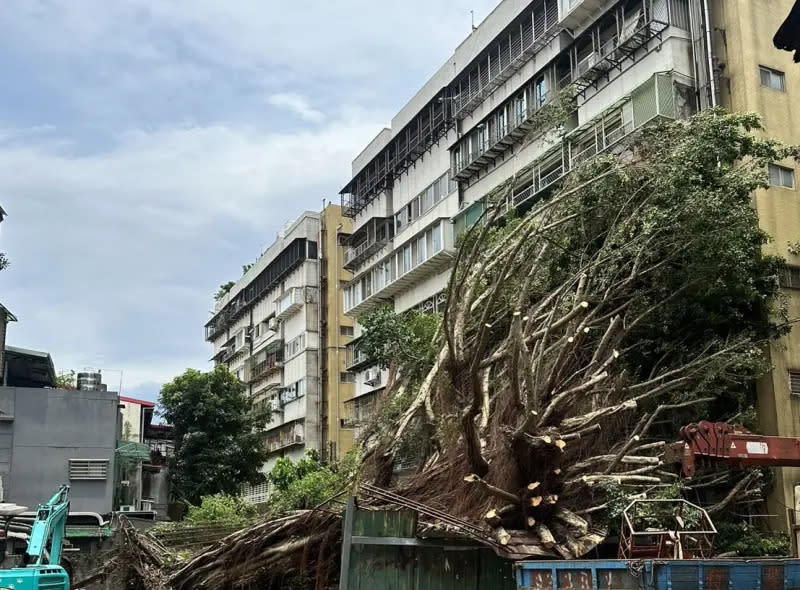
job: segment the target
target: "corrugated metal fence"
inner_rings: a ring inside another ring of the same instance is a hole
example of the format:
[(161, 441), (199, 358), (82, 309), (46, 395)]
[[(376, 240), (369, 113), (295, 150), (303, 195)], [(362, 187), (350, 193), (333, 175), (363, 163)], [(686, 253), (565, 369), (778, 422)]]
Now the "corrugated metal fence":
[(420, 539), (416, 537), (417, 514), (413, 511), (379, 511), (358, 509), (351, 499), (345, 521), (340, 590), (514, 590), (516, 586), (511, 563), (498, 557), (490, 550), (480, 545), (448, 539)]

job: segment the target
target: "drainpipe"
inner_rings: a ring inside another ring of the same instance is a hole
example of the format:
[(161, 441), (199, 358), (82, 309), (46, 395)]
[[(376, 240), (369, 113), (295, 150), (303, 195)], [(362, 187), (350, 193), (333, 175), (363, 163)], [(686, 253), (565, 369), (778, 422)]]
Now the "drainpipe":
[[(689, 5), (688, 10), (690, 38), (692, 62), (695, 85), (699, 85), (699, 72), (697, 60), (696, 44), (696, 36), (697, 32), (695, 24), (695, 11), (693, 6)], [(699, 90), (695, 92), (696, 108), (698, 112), (701, 110), (701, 106)]]
[[(327, 388), (323, 381), (323, 356), (326, 352), (327, 340), (323, 335), (322, 316), (323, 302), (322, 281), (323, 277), (322, 268), (326, 254), (323, 241), (324, 231), (326, 199), (322, 199), (322, 211), (319, 218), (319, 229), (317, 255), (317, 272), (318, 288), (317, 295), (318, 353), (317, 363), (318, 381), (318, 435), (320, 455), (324, 462), (327, 454), (327, 442), (325, 438), (325, 423), (328, 418), (323, 415), (323, 410), (327, 407), (326, 400)], [(327, 296), (328, 286), (324, 291)]]
[[(333, 270), (336, 279), (333, 294), (335, 325), (333, 334), (335, 339), (335, 346), (336, 372), (334, 373), (336, 386), (336, 400), (337, 416), (339, 421), (336, 425), (336, 445), (337, 461), (341, 448), (341, 421), (342, 417), (340, 411), (341, 407), (340, 392), (341, 370), (341, 329), (338, 303), (339, 291), (339, 262), (338, 258), (339, 252), (339, 234), (343, 227), (343, 223), (339, 223), (336, 229), (334, 237), (334, 261)], [(329, 307), (328, 312), (330, 316), (331, 311)]]
[(704, 15), (704, 27), (706, 40), (707, 60), (710, 90), (710, 99), (712, 108), (717, 106), (717, 91), (714, 70), (714, 65), (712, 45), (712, 34), (710, 18), (709, 0), (702, 0)]

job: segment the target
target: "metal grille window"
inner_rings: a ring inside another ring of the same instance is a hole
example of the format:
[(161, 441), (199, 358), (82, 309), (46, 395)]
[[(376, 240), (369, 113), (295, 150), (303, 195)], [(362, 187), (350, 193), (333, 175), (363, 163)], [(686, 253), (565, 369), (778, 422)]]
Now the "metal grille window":
[(789, 376), (790, 392), (792, 395), (796, 395), (800, 396), (800, 370), (796, 371), (789, 371)]
[(106, 459), (69, 459), (69, 480), (106, 480), (108, 476), (109, 461)]
[(759, 66), (761, 85), (770, 88), (781, 91), (785, 91), (785, 76), (784, 72), (776, 70), (763, 66)]
[(792, 266), (787, 266), (782, 271), (780, 277), (780, 285), (785, 288), (800, 289), (800, 267)]
[(769, 179), (770, 185), (792, 189), (795, 187), (794, 169), (789, 168), (773, 164), (769, 164)]

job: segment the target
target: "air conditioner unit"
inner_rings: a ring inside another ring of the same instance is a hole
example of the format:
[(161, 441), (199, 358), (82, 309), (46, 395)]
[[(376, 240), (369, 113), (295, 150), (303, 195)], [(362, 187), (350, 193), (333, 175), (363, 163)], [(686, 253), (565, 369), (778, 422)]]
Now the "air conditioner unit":
[(120, 505), (120, 512), (132, 512), (136, 509), (135, 505)]
[(274, 332), (278, 330), (278, 319), (274, 317), (273, 317), (268, 320), (267, 327), (270, 330)]
[(371, 368), (366, 371), (365, 376), (365, 383), (371, 385), (375, 385), (379, 383), (381, 375), (379, 369), (375, 368)]

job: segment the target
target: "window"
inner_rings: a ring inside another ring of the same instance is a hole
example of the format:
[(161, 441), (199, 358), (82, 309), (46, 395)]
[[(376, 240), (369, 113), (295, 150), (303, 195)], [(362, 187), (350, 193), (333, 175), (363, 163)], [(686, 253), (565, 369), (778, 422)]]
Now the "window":
[(788, 371), (789, 376), (790, 392), (793, 395), (800, 395), (800, 371)]
[(107, 479), (108, 475), (108, 465), (109, 461), (106, 459), (69, 459), (69, 480), (94, 480), (98, 481)]
[(305, 334), (302, 334), (286, 343), (285, 348), (285, 357), (288, 361), (288, 359), (295, 356), (301, 352), (305, 347)]
[(343, 383), (355, 383), (356, 379), (355, 378), (355, 374), (352, 372), (341, 372), (340, 375), (340, 382)]
[(770, 88), (781, 91), (785, 91), (785, 75), (783, 72), (762, 66), (759, 65), (761, 85)]
[(279, 405), (282, 406), (303, 396), (306, 394), (306, 379), (300, 379), (300, 380), (280, 389), (278, 396)]
[(354, 334), (354, 330), (353, 326), (340, 326), (340, 335), (343, 336), (348, 337), (352, 337)]
[(780, 278), (780, 285), (785, 288), (800, 289), (800, 267), (794, 266), (787, 266), (782, 270)]
[(432, 228), (433, 240), (433, 247), (432, 254), (437, 253), (442, 249), (442, 228), (441, 223)]
[(501, 138), (505, 136), (508, 132), (507, 120), (506, 113), (506, 107), (502, 107), (497, 114), (497, 136)]
[(775, 186), (793, 189), (795, 186), (794, 171), (790, 168), (785, 167), (773, 164), (769, 164), (769, 179), (770, 185)]
[(542, 107), (546, 102), (548, 93), (546, 79), (545, 77), (540, 77), (535, 83), (534, 89), (534, 93), (535, 105), (537, 109)]
[(412, 249), (410, 245), (406, 245), (403, 251), (403, 260), (402, 273), (399, 274), (404, 274), (411, 270), (412, 266)]

